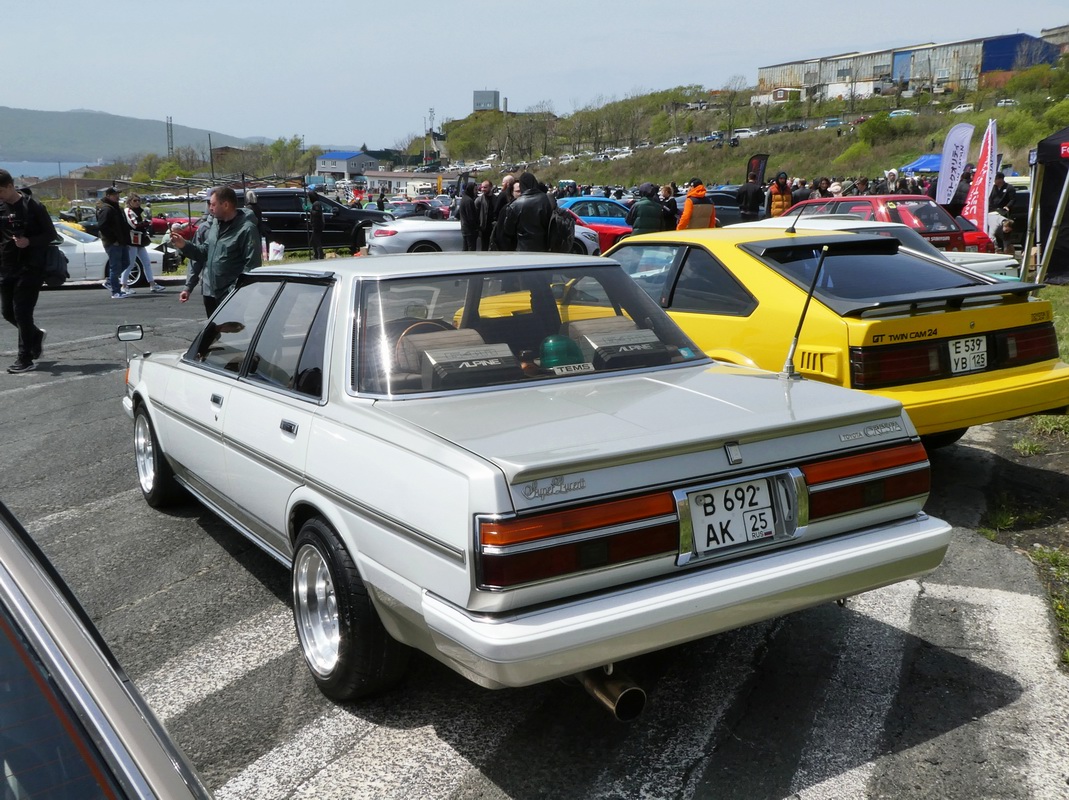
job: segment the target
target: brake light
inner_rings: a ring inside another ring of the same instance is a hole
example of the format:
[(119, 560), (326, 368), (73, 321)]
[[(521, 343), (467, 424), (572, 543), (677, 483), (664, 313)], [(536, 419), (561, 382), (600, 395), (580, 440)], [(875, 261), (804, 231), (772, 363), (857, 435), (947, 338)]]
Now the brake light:
[(660, 493), (525, 517), (479, 521), (479, 588), (508, 588), (575, 573), (639, 560), (663, 554), (674, 554), (678, 550), (679, 530), (675, 501), (671, 493)]
[(897, 346), (850, 348), (851, 387), (858, 389), (868, 389), (935, 379), (943, 376), (944, 370), (940, 356), (941, 350), (946, 346), (934, 341)]
[(996, 338), (997, 354), (1002, 366), (1007, 367), (1018, 366), (1059, 357), (1057, 337), (1053, 323), (1038, 326), (1001, 332)]
[(925, 497), (930, 491), (930, 468), (925, 449), (919, 442), (832, 459), (803, 466), (802, 470), (809, 490), (809, 522), (913, 498)]
[[(952, 370), (948, 342), (957, 337), (914, 344), (873, 347), (854, 347), (850, 349), (851, 387), (857, 389), (874, 389), (938, 379), (956, 377)], [(1021, 366), (1059, 358), (1058, 339), (1052, 322), (1021, 328), (1010, 329), (979, 335), (987, 338), (987, 366), (981, 370), (957, 374), (974, 374)]]
[(399, 232), (395, 230), (387, 228), (375, 228), (372, 235), (375, 237), (386, 237), (395, 235)]

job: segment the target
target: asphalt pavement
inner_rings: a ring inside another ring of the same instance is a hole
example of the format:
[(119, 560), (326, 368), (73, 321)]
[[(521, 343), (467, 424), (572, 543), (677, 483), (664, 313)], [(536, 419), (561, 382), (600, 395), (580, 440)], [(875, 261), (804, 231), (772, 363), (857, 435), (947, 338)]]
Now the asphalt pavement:
[[(397, 691), (359, 703), (335, 705), (318, 694), (296, 649), (286, 571), (194, 503), (163, 513), (147, 508), (138, 489), (132, 454), (132, 424), (121, 408), (126, 347), (113, 336), (118, 323), (145, 324), (146, 338), (128, 349), (165, 350), (187, 346), (205, 317), (199, 296), (180, 305), (177, 288), (112, 301), (103, 289), (44, 291), (38, 307), (38, 322), (50, 332), (36, 372), (0, 376), (0, 495), (52, 558), (154, 708), (220, 798), (718, 798), (992, 798), (1064, 800), (1069, 794), (1069, 675), (1058, 666), (1058, 647), (1046, 597), (1027, 558), (976, 533), (997, 464), (992, 428), (975, 429), (958, 445), (933, 453), (933, 491), (927, 510), (956, 526), (946, 562), (931, 575), (828, 605), (645, 656), (623, 666), (649, 693), (646, 712), (633, 724), (619, 724), (577, 688), (557, 682), (493, 692), (479, 688), (429, 658), (417, 656), (407, 682)], [(15, 329), (0, 327), (0, 356), (14, 360)]]

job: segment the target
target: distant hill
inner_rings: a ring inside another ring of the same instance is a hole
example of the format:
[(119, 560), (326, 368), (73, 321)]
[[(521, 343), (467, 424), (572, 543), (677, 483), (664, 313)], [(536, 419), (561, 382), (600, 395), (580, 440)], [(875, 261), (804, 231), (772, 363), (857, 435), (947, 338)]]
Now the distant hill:
[[(168, 147), (165, 121), (133, 118), (86, 110), (59, 112), (19, 109), (0, 106), (0, 161), (56, 161), (93, 163), (100, 159), (107, 161), (122, 157), (151, 152), (164, 154)], [(245, 146), (252, 141), (215, 132), (175, 124), (173, 128), (174, 147), (192, 146), (201, 149), (207, 147), (207, 139), (210, 132), (213, 146)]]

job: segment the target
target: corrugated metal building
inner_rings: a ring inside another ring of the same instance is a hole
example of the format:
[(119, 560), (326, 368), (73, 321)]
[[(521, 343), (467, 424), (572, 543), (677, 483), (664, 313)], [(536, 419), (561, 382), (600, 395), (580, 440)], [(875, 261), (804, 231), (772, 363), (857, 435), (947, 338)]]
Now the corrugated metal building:
[(941, 44), (925, 43), (875, 51), (846, 53), (768, 66), (759, 68), (755, 103), (773, 102), (776, 90), (786, 88), (801, 88), (803, 100), (809, 96), (827, 98), (856, 96), (863, 97), (895, 90), (934, 91), (972, 90), (983, 84), (984, 74), (1024, 69), (1042, 63), (1056, 63), (1060, 51), (1056, 44), (1027, 34), (1017, 33)]

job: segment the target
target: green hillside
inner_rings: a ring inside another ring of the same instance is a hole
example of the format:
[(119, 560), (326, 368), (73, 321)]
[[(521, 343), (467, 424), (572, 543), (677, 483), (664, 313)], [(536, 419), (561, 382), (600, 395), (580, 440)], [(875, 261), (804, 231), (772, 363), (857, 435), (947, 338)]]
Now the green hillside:
[[(89, 164), (99, 159), (108, 161), (143, 153), (165, 153), (167, 149), (166, 122), (118, 116), (94, 111), (76, 111), (56, 112), (0, 107), (0, 161), (84, 161)], [(188, 146), (207, 152), (209, 132), (214, 146), (247, 146), (249, 140), (174, 124), (173, 135), (175, 148)]]
[[(700, 86), (684, 86), (579, 109), (570, 115), (554, 116), (543, 104), (521, 113), (479, 112), (443, 125), (450, 159), (478, 160), (493, 152), (499, 155), (501, 163), (532, 163), (546, 155), (554, 160), (547, 166), (531, 166), (541, 180), (573, 179), (584, 184), (630, 186), (642, 181), (681, 182), (695, 175), (714, 183), (742, 183), (750, 155), (769, 154), (767, 178), (782, 170), (794, 177), (875, 175), (908, 163), (922, 154), (940, 152), (946, 134), (955, 123), (966, 122), (976, 126), (970, 155), (974, 160), (989, 119), (997, 120), (999, 154), (1022, 174), (1027, 171), (1027, 153), (1041, 138), (1069, 125), (1069, 54), (1054, 67), (1043, 65), (1016, 73), (999, 88), (933, 96), (922, 92), (908, 98), (895, 95), (751, 106), (752, 88), (743, 87), (741, 77), (716, 92)], [(773, 130), (803, 121), (809, 129), (784, 131), (742, 140), (737, 148), (715, 147), (707, 142), (691, 142), (683, 153), (666, 155), (661, 147), (640, 147), (644, 143), (656, 144), (677, 137), (685, 139), (742, 128)], [(584, 156), (562, 167), (558, 156), (633, 147), (633, 155), (622, 160), (595, 162)], [(890, 119), (887, 113), (896, 108), (909, 108), (918, 116)], [(973, 103), (977, 111), (963, 114), (948, 113), (958, 103)], [(824, 120), (835, 117), (845, 122), (842, 126), (816, 130)], [(1016, 100), (1016, 106), (999, 107), (998, 100)]]

